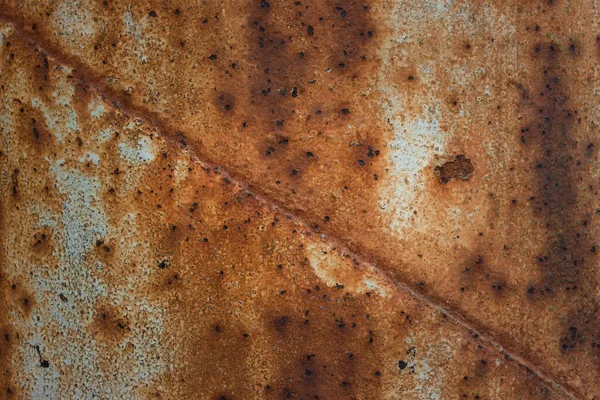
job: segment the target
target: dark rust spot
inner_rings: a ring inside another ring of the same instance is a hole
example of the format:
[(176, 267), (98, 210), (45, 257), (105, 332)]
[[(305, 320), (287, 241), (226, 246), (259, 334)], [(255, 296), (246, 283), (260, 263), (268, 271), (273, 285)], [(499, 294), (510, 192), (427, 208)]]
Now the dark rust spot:
[(457, 155), (454, 161), (450, 161), (434, 168), (434, 172), (441, 183), (446, 184), (453, 180), (467, 180), (472, 177), (474, 168), (470, 160), (463, 155)]
[(20, 192), (19, 185), (19, 176), (20, 170), (18, 169), (14, 169), (11, 175), (11, 181), (12, 185), (11, 189), (11, 193), (14, 198), (18, 200)]

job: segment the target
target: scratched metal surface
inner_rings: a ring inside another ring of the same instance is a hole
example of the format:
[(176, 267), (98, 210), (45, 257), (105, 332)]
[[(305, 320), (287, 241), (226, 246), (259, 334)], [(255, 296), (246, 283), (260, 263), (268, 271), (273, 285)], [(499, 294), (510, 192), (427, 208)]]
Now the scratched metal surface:
[(11, 340), (3, 344), (4, 382), (15, 393), (104, 393), (113, 389), (113, 396), (231, 398), (263, 397), (378, 398), (472, 398), (597, 397), (600, 392), (600, 342), (597, 244), (599, 205), (598, 194), (598, 8), (594, 1), (445, 1), (201, 2), (47, 1), (2, 1), (0, 13), (5, 23), (2, 45), (2, 242), (2, 321)]

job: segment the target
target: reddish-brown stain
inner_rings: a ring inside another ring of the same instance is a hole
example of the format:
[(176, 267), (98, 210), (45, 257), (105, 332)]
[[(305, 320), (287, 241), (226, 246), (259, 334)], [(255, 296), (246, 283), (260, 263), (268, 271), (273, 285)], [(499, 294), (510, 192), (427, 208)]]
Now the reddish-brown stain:
[(105, 343), (113, 350), (132, 330), (132, 323), (121, 315), (121, 310), (117, 307), (110, 305), (101, 305), (96, 307), (94, 314), (94, 319), (89, 328), (91, 332), (98, 341)]
[(453, 161), (449, 161), (434, 168), (434, 172), (442, 184), (446, 184), (453, 180), (468, 180), (473, 174), (474, 168), (470, 160), (463, 155), (457, 155)]
[[(11, 360), (14, 348), (18, 341), (16, 334), (11, 325), (9, 317), (9, 295), (10, 285), (4, 271), (4, 267), (8, 261), (5, 254), (4, 246), (0, 246), (0, 393), (7, 398), (14, 398), (18, 395), (16, 382), (12, 381), (13, 373), (13, 369), (11, 364)], [(6, 211), (4, 206), (7, 193), (2, 193), (0, 200), (0, 227), (4, 230), (6, 225), (4, 223), (4, 214)]]

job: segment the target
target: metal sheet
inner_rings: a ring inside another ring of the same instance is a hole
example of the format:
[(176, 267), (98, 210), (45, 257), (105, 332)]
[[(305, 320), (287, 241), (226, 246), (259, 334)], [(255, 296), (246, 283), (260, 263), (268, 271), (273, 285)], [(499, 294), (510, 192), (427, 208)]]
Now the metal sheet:
[[(3, 211), (5, 275), (29, 267), (23, 289), (34, 297), (53, 281), (84, 288), (89, 298), (73, 309), (79, 331), (95, 313), (90, 306), (105, 296), (120, 310), (129, 295), (133, 314), (148, 313), (139, 303), (161, 304), (161, 332), (174, 343), (197, 343), (191, 348), (172, 348), (169, 381), (160, 383), (176, 397), (194, 390), (228, 387), (201, 356), (195, 365), (191, 360), (204, 337), (206, 347), (228, 344), (214, 354), (234, 387), (274, 387), (274, 395), (337, 397), (344, 386), (357, 398), (394, 398), (394, 389), (413, 397), (436, 395), (436, 391), (417, 392), (397, 376), (358, 382), (333, 378), (347, 374), (334, 349), (339, 340), (325, 327), (329, 315), (347, 308), (346, 292), (359, 299), (349, 315), (379, 315), (363, 327), (377, 326), (393, 349), (411, 337), (393, 321), (405, 301), (420, 309), (416, 331), (439, 343), (453, 342), (443, 326), (468, 341), (469, 328), (502, 363), (501, 348), (518, 360), (506, 367), (510, 387), (517, 391), (504, 397), (521, 398), (530, 387), (519, 368), (529, 368), (567, 396), (595, 398), (599, 380), (598, 274), (596, 244), (598, 235), (597, 140), (598, 14), (593, 1), (480, 2), (476, 1), (380, 1), (370, 2), (230, 2), (6, 1), (0, 6), (2, 18), (10, 24), (3, 40), (3, 85), (5, 150)], [(289, 354), (304, 352), (308, 334), (327, 355), (315, 393), (284, 382), (295, 369), (265, 350), (279, 340)], [(276, 308), (318, 313), (315, 333), (287, 332), (277, 340), (278, 317), (295, 318)], [(262, 325), (251, 350), (233, 342), (236, 335), (198, 310), (207, 308), (218, 315), (232, 315), (236, 331)], [(452, 376), (475, 356), (477, 349), (431, 367), (431, 377)], [(389, 287), (390, 294), (362, 298), (370, 279), (352, 269), (352, 260)], [(221, 292), (210, 279), (210, 268), (237, 276), (234, 292)], [(295, 278), (321, 287), (337, 310), (317, 307), (323, 294), (305, 293)], [(120, 359), (152, 344), (126, 346), (118, 339), (120, 351), (111, 356), (102, 349), (89, 354)], [(461, 373), (455, 383), (436, 382), (441, 398), (461, 395)], [(383, 347), (363, 360), (366, 369), (391, 362)], [(29, 243), (36, 234), (57, 240), (38, 256)], [(56, 320), (56, 308), (40, 308), (37, 298), (27, 305), (39, 316)], [(264, 367), (260, 375), (234, 358), (237, 350)], [(266, 260), (275, 253), (293, 268), (269, 271)], [(216, 324), (232, 337), (198, 335), (199, 328)], [(208, 230), (220, 232), (217, 249), (201, 241)], [(81, 370), (76, 378), (56, 377), (57, 382), (80, 383), (94, 373)], [(66, 275), (51, 275), (45, 256), (53, 257)], [(52, 189), (48, 206), (36, 205), (43, 192), (40, 182)], [(335, 248), (336, 261), (322, 261), (320, 246)], [(102, 123), (114, 125), (105, 143), (99, 141)], [(30, 134), (28, 147), (10, 135), (21, 130)], [(263, 392), (230, 391), (222, 396), (264, 396)], [(90, 275), (95, 268), (117, 279), (111, 282)], [(59, 67), (66, 78), (53, 80), (49, 63)], [(156, 287), (155, 297), (147, 297), (139, 285)], [(263, 221), (246, 233), (245, 218)], [(106, 390), (107, 384), (90, 380), (93, 390)], [(171, 357), (145, 350), (138, 357)], [(131, 271), (129, 287), (116, 278)], [(73, 344), (82, 355), (85, 339), (80, 337)], [(14, 309), (8, 307), (8, 327), (15, 323)], [(31, 109), (19, 117), (17, 100)], [(28, 166), (38, 159), (39, 178)], [(102, 261), (91, 256), (92, 251), (113, 259)], [(125, 320), (123, 311), (115, 312), (114, 321)], [(164, 288), (180, 284), (182, 294)], [(41, 232), (42, 220), (54, 225)], [(503, 397), (490, 391), (480, 396)], [(344, 277), (355, 286), (337, 282)], [(211, 170), (210, 179), (198, 171)]]

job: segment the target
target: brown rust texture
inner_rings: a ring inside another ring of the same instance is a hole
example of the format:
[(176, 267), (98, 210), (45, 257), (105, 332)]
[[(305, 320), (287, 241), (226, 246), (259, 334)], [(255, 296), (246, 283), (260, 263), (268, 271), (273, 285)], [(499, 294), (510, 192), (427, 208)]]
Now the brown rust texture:
[(454, 180), (459, 180), (457, 179), (466, 180), (473, 176), (474, 168), (470, 160), (463, 155), (458, 155), (453, 160), (445, 162), (442, 164), (435, 167), (434, 172), (442, 184), (446, 184)]
[[(268, 205), (215, 168), (198, 161), (182, 143), (169, 141), (158, 128), (115, 107), (73, 74), (77, 72), (54, 61), (38, 48), (15, 35), (11, 26), (2, 26), (2, 78), (2, 272), (3, 372), (1, 383), (3, 398), (160, 398), (242, 399), (257, 398), (456, 398), (560, 398), (561, 393), (540, 380), (536, 374), (478, 340), (478, 336), (398, 287), (371, 265), (356, 260), (288, 214)], [(19, 168), (18, 190), (11, 173)]]
[[(536, 374), (556, 383), (560, 395), (594, 399), (600, 392), (600, 348), (598, 246), (598, 116), (600, 41), (598, 10), (593, 0), (493, 1), (228, 1), (216, 2), (4, 0), (0, 5), (4, 25), (2, 40), (2, 250), (0, 325), (6, 334), (1, 351), (3, 385), (14, 393), (91, 393), (109, 397), (107, 382), (119, 381), (113, 397), (132, 392), (144, 398), (277, 398), (457, 398), (531, 398), (555, 395)], [(489, 346), (505, 349), (520, 362), (511, 361)], [(488, 339), (483, 345), (467, 331), (470, 327)]]

